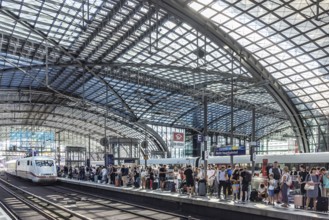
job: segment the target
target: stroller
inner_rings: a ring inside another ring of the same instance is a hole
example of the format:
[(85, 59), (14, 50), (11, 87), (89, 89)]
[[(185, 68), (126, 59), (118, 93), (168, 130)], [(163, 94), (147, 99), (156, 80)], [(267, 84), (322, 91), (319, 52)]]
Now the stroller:
[(179, 186), (179, 193), (182, 194), (187, 194), (187, 186), (185, 178), (184, 181), (183, 179)]

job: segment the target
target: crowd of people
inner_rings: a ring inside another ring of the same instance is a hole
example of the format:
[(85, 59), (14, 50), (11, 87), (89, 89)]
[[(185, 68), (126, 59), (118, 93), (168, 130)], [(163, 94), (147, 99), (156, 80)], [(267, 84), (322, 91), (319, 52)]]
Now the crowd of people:
[[(73, 168), (64, 166), (59, 172), (61, 177), (74, 178), (81, 180), (92, 181), (103, 184), (111, 184), (116, 186), (131, 187), (154, 190), (169, 190), (173, 192), (185, 193), (190, 197), (198, 195), (206, 195), (212, 197), (216, 197), (220, 200), (231, 200), (244, 204), (247, 200), (263, 202), (266, 204), (280, 204), (284, 207), (289, 207), (288, 193), (293, 190), (306, 197), (305, 209), (311, 207), (315, 208), (316, 201), (318, 197), (324, 197), (328, 196), (329, 190), (329, 172), (324, 168), (310, 168), (300, 164), (298, 172), (293, 168), (290, 172), (288, 167), (280, 168), (278, 162), (275, 162), (267, 168), (267, 175), (261, 179), (257, 188), (251, 189), (252, 175), (250, 169), (236, 165), (234, 167), (222, 165), (208, 165), (206, 175), (202, 166), (198, 167), (193, 167), (189, 165), (182, 167), (175, 167), (169, 170), (166, 165), (158, 167), (154, 166), (144, 167), (139, 165), (131, 166), (120, 165), (122, 166), (109, 165), (108, 167), (101, 166), (97, 167), (77, 167)], [(206, 184), (206, 193), (201, 193), (201, 184)], [(305, 185), (314, 186), (306, 190)]]
[[(282, 207), (289, 207), (289, 201), (288, 196), (290, 191), (294, 192), (294, 194), (302, 195), (306, 200), (302, 207), (306, 209), (313, 208), (315, 211), (318, 198), (323, 197), (328, 197), (329, 189), (329, 173), (326, 168), (314, 167), (310, 168), (303, 165), (299, 165), (299, 172), (293, 167), (291, 171), (286, 165), (283, 169), (280, 169), (278, 162), (274, 162), (272, 166), (268, 168), (268, 175), (264, 182), (260, 184), (258, 191), (258, 196), (268, 203), (273, 204), (275, 203), (280, 204), (282, 203)], [(304, 187), (307, 185), (312, 187)], [(262, 188), (268, 189), (264, 191)]]

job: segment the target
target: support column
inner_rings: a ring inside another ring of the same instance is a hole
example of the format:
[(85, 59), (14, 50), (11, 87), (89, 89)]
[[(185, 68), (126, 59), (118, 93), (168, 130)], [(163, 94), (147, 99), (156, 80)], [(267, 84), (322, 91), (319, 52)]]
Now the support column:
[(193, 140), (192, 151), (192, 155), (193, 157), (197, 157), (201, 156), (200, 154), (201, 144), (198, 140), (198, 135), (200, 135), (200, 134), (196, 132), (192, 132)]
[(208, 107), (208, 101), (206, 96), (204, 95), (203, 99), (204, 109), (204, 127), (203, 131), (204, 141), (203, 151), (204, 159), (204, 175), (206, 180), (207, 178), (207, 161), (206, 157), (207, 145), (207, 140), (208, 130), (207, 126), (208, 122), (207, 123)]
[(321, 146), (320, 148), (321, 144), (321, 128), (319, 124), (318, 126), (318, 138), (317, 143), (318, 141), (317, 145), (318, 145), (316, 149), (315, 148), (315, 152), (319, 152), (322, 151)]
[(90, 149), (91, 145), (91, 138), (89, 133), (88, 138), (88, 154), (89, 164), (89, 168), (91, 165), (91, 153)]
[[(230, 137), (230, 144), (233, 150), (233, 146), (234, 124), (234, 93), (234, 83), (233, 74), (234, 76), (233, 68), (233, 64), (234, 62), (233, 57), (233, 53), (232, 56), (232, 70), (231, 87), (231, 101), (230, 105), (231, 115), (231, 120)], [(230, 160), (231, 168), (233, 168), (233, 155), (230, 155)]]
[(327, 138), (326, 144), (325, 149), (326, 147), (326, 151), (329, 151), (329, 121), (326, 123), (328, 123), (327, 126), (326, 138)]
[[(251, 142), (255, 142), (255, 139), (256, 125), (255, 108), (253, 108), (252, 111), (252, 129), (251, 138)], [(254, 146), (250, 146), (250, 152), (251, 160), (253, 157), (253, 153), (254, 155), (255, 148)], [(255, 162), (256, 161), (252, 160), (252, 177), (254, 175), (255, 167)]]
[(60, 131), (58, 134), (58, 164), (60, 167), (61, 155), (61, 147), (60, 149), (61, 138)]

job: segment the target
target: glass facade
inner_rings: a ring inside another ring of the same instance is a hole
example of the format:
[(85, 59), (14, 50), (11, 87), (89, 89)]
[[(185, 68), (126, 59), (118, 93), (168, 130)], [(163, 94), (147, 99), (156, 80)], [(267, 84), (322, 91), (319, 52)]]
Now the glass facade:
[[(185, 129), (181, 129), (177, 128), (160, 126), (151, 126), (164, 140), (169, 150), (170, 154), (171, 157), (175, 158), (179, 158), (189, 156), (188, 151), (190, 144), (189, 142), (185, 141), (186, 139), (185, 133)], [(178, 141), (174, 139), (174, 134), (182, 134), (184, 138), (182, 140), (184, 141)], [(153, 156), (158, 156), (155, 154), (153, 154)], [(165, 156), (165, 157), (170, 155), (162, 155)]]
[(88, 150), (90, 145), (93, 158), (91, 159), (97, 160), (95, 152), (103, 151), (98, 141), (99, 140), (91, 139), (89, 143), (89, 136), (78, 135), (73, 132), (65, 131), (58, 132), (58, 130), (45, 127), (17, 126), (5, 126), (0, 128), (0, 155), (5, 157), (8, 160), (22, 157), (29, 153), (32, 148), (39, 155), (47, 156), (55, 158), (57, 153), (57, 160), (60, 153), (60, 158), (61, 162), (65, 162), (65, 146), (79, 146), (84, 147)]

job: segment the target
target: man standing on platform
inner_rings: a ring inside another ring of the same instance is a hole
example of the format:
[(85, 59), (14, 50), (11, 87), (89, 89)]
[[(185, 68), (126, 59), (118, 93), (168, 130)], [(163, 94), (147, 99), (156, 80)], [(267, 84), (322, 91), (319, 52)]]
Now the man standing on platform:
[(219, 184), (218, 189), (218, 199), (221, 200), (221, 190), (223, 189), (224, 198), (226, 201), (227, 196), (226, 192), (228, 176), (227, 172), (225, 168), (225, 166), (223, 166), (218, 170), (217, 175), (217, 180)]
[(122, 180), (124, 188), (126, 186), (127, 186), (128, 175), (129, 173), (129, 169), (124, 166), (126, 165), (122, 165), (121, 172)]
[(242, 203), (246, 202), (247, 199), (248, 201), (248, 188), (252, 178), (251, 174), (247, 169), (245, 166), (242, 170), (241, 168), (240, 178), (240, 182), (242, 198)]

